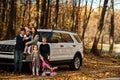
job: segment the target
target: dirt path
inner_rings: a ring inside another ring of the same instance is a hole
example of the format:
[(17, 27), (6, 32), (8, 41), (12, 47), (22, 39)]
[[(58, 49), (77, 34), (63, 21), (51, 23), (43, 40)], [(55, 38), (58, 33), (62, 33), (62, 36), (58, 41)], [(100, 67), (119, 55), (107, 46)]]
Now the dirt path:
[(12, 79), (19, 80), (93, 80), (103, 78), (116, 76), (120, 75), (120, 60), (114, 59), (106, 56), (102, 57), (97, 57), (93, 55), (89, 54), (86, 54), (84, 59), (83, 61), (83, 65), (80, 70), (76, 71), (71, 71), (68, 66), (60, 66), (58, 70), (57, 71), (57, 75), (52, 77), (50, 76), (43, 77), (41, 76), (33, 76), (30, 74), (25, 74), (17, 75), (10, 72), (8, 72), (0, 71), (0, 80), (2, 79), (3, 80), (14, 80)]

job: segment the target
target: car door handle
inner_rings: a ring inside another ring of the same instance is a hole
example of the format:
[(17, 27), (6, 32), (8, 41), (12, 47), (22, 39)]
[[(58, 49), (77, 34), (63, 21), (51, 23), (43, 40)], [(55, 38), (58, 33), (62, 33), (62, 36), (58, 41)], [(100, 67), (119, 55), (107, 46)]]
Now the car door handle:
[(76, 45), (73, 45), (73, 47), (76, 47)]
[(60, 47), (65, 47), (62, 45), (60, 45)]

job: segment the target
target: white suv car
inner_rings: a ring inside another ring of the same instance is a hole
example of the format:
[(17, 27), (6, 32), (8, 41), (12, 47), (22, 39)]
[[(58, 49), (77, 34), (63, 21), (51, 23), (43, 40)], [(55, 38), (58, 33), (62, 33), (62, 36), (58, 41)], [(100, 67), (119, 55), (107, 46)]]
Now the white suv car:
[[(50, 46), (50, 61), (52, 65), (52, 63), (57, 64), (66, 64), (70, 66), (70, 68), (75, 69), (73, 70), (78, 70), (82, 64), (83, 56), (83, 44), (81, 40), (77, 34), (72, 32), (65, 31), (59, 30), (41, 29), (38, 29), (38, 33), (40, 37), (39, 42), (38, 40), (38, 45), (42, 44), (41, 43), (41, 38), (44, 34), (48, 40), (48, 42)], [(7, 60), (10, 64), (10, 60), (13, 59), (14, 59), (14, 55), (13, 51), (14, 51), (15, 40), (8, 40), (6, 41), (0, 41), (0, 63), (3, 62), (3, 58), (7, 63)], [(23, 61), (27, 61), (28, 59), (27, 54)], [(1, 60), (2, 58), (2, 62)]]

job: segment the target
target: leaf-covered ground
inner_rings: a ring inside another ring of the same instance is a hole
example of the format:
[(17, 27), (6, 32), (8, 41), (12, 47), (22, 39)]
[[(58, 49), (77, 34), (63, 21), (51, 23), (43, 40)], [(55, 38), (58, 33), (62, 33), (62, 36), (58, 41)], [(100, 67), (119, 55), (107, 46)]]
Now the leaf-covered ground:
[(15, 74), (9, 71), (9, 72), (4, 71), (6, 70), (0, 70), (0, 80), (2, 79), (3, 80), (15, 80), (13, 79), (18, 80), (93, 80), (103, 78), (116, 76), (120, 76), (120, 61), (119, 59), (115, 59), (108, 56), (105, 56), (97, 57), (91, 54), (85, 54), (85, 58), (84, 58), (82, 67), (79, 69), (81, 70), (75, 71), (70, 70), (68, 66), (59, 66), (59, 69), (55, 72), (57, 72), (57, 75), (52, 77), (53, 76), (44, 76), (46, 77), (38, 76), (33, 76), (29, 73), (25, 73), (18, 75), (19, 74)]

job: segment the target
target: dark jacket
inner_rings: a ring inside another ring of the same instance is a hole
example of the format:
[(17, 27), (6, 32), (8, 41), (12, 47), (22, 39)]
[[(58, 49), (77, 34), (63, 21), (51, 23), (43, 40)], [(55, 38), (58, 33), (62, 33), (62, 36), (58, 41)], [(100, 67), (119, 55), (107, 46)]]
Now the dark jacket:
[(40, 47), (40, 52), (44, 59), (47, 59), (48, 56), (50, 56), (50, 48), (49, 44), (41, 44)]
[[(29, 34), (28, 36), (26, 33), (27, 40), (26, 38), (25, 43), (29, 42), (30, 40), (31, 42), (31, 38)], [(30, 46), (30, 45), (31, 44), (27, 45)]]
[(19, 36), (16, 36), (16, 41), (15, 50), (25, 51), (24, 50), (25, 46), (25, 42), (23, 41), (23, 37), (21, 35), (17, 35)]

